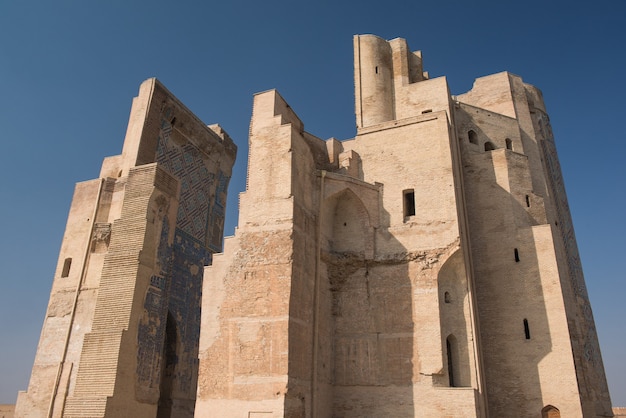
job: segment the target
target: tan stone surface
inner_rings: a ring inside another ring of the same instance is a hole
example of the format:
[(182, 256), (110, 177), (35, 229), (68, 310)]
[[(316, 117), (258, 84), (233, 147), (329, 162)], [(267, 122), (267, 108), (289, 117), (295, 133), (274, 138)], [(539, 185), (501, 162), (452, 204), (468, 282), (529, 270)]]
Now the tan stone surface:
[(478, 79), (469, 93), (452, 98), (444, 77), (432, 79), (423, 71), (421, 53), (411, 53), (403, 39), (388, 41), (369, 35), (355, 36), (355, 96), (357, 137), (344, 141), (322, 140), (306, 132), (303, 123), (275, 90), (257, 94), (253, 102), (247, 189), (240, 196), (239, 226), (205, 274), (213, 279), (204, 283), (199, 385), (196, 416), (331, 417), (506, 417), (536, 417), (547, 413), (570, 417), (610, 416), (611, 406), (577, 254), (554, 146), (540, 92), (514, 75), (502, 73)]
[(99, 179), (77, 183), (62, 245), (47, 312), (28, 390), (19, 394), (16, 411), (17, 417), (147, 417), (162, 416), (193, 417), (197, 385), (197, 356), (203, 267), (210, 262), (211, 254), (221, 250), (227, 186), (236, 152), (233, 142), (218, 125), (207, 127), (154, 78), (141, 84), (138, 97), (134, 99), (122, 155), (105, 158)]
[(236, 150), (228, 135), (216, 124), (207, 128), (155, 79), (145, 81), (134, 99), (122, 155), (105, 158), (100, 179), (77, 183), (28, 391), (19, 394), (15, 416), (24, 417), (316, 417), (606, 417), (625, 412), (611, 405), (552, 133), (540, 91), (507, 71), (477, 79), (471, 91), (451, 97), (445, 77), (428, 78), (419, 52), (411, 52), (404, 40), (361, 35), (354, 37), (356, 137), (342, 141), (314, 137), (275, 89), (254, 95), (246, 191), (240, 195), (239, 227), (220, 252), (226, 188)]
[(0, 418), (13, 418), (14, 416), (15, 405), (4, 404), (0, 404)]

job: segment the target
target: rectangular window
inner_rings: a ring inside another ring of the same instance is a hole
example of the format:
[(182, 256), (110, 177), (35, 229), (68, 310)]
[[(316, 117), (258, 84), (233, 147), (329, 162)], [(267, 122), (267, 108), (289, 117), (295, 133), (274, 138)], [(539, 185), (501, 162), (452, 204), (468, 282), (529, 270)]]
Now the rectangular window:
[(414, 216), (415, 214), (415, 201), (414, 190), (412, 189), (408, 189), (403, 191), (404, 203), (404, 215), (405, 217), (410, 216)]
[(65, 258), (61, 276), (63, 278), (70, 276), (69, 275), (72, 259), (70, 258)]
[(526, 339), (530, 339), (530, 333), (528, 321), (529, 320), (525, 319), (523, 320), (525, 336)]

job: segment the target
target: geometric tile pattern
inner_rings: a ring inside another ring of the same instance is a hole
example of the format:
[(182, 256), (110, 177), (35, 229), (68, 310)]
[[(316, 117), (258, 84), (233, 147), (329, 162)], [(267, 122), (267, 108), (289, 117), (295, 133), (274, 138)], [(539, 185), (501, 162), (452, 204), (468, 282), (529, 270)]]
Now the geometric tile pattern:
[(209, 240), (207, 228), (209, 215), (211, 192), (216, 175), (208, 170), (201, 153), (194, 145), (187, 141), (181, 146), (170, 140), (173, 128), (170, 119), (171, 110), (167, 108), (161, 121), (161, 128), (159, 136), (157, 152), (157, 162), (167, 171), (179, 180), (181, 188), (179, 199), (179, 209), (177, 219), (177, 227), (206, 245)]
[(184, 370), (188, 372), (176, 373), (176, 384), (178, 393), (195, 394), (196, 386), (195, 373), (189, 372), (198, 369), (198, 345), (200, 329), (200, 314), (203, 274), (203, 267), (211, 263), (212, 253), (221, 251), (227, 188), (230, 179), (216, 167), (206, 166), (214, 163), (189, 141), (175, 142), (172, 122), (172, 108), (165, 108), (161, 115), (156, 160), (160, 167), (180, 181), (179, 205), (174, 233), (174, 242), (170, 246), (167, 239), (170, 228), (165, 217), (157, 257), (162, 271), (152, 277), (144, 302), (144, 316), (139, 324), (138, 337), (137, 380), (140, 386), (154, 387), (161, 379), (160, 372), (164, 366), (163, 349), (166, 331), (166, 321), (170, 318), (175, 321), (179, 349), (174, 360), (177, 370)]
[(157, 255), (161, 269), (158, 275), (152, 276), (144, 302), (144, 316), (138, 326), (137, 378), (137, 382), (142, 386), (151, 387), (155, 382), (159, 382), (161, 367), (160, 362), (165, 330), (165, 323), (162, 318), (167, 318), (167, 305), (168, 283), (167, 277), (171, 276), (170, 272), (171, 268), (172, 252), (171, 246), (167, 246), (167, 237), (170, 230), (166, 216), (163, 221), (162, 231)]

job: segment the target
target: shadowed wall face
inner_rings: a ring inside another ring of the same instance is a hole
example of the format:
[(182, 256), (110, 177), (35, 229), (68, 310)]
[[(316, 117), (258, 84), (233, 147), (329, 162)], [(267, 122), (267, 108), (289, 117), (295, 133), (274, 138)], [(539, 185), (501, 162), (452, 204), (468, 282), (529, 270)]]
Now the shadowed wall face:
[(552, 135), (539, 91), (512, 74), (501, 73), (478, 79), (470, 92), (457, 97), (455, 117), (457, 134), (461, 149), (472, 260), (481, 338), (486, 392), (490, 414), (506, 415), (513, 411), (520, 416), (533, 417), (540, 413), (549, 416), (559, 413), (567, 416), (610, 415), (610, 402), (589, 305)]
[(323, 270), (327, 274), (322, 286), (329, 287), (327, 311), (319, 314), (332, 332), (331, 343), (324, 346), (330, 361), (319, 368), (329, 367), (331, 371), (326, 382), (332, 416), (355, 415), (380, 412), (379, 405), (388, 395), (390, 387), (395, 387), (395, 397), (404, 399), (404, 403), (397, 405), (393, 413), (402, 416), (412, 414), (413, 346), (413, 325), (411, 291), (411, 284), (408, 278), (408, 263), (398, 261), (386, 265), (377, 261), (373, 253), (374, 232), (370, 220), (370, 213), (359, 196), (367, 196), (365, 192), (357, 193), (353, 192), (356, 186), (352, 185), (353, 189), (347, 188), (324, 201), (321, 218), (323, 235), (322, 254)]

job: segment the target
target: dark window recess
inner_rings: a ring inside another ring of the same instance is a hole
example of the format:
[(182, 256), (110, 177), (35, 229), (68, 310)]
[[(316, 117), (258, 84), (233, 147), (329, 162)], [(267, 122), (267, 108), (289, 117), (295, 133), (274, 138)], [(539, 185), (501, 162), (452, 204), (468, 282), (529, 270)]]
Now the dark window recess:
[(517, 248), (515, 248), (514, 251), (515, 262), (519, 262), (520, 261), (519, 252)]
[(160, 386), (160, 398), (159, 396), (156, 418), (169, 418), (175, 415), (172, 412), (174, 380), (177, 374), (178, 353), (176, 349), (177, 347), (178, 334), (175, 321), (168, 311), (165, 327), (165, 338), (163, 346), (162, 368)]
[(72, 260), (71, 258), (66, 258), (64, 261), (63, 270), (62, 268), (62, 273), (61, 277), (64, 278), (69, 276)]
[(512, 150), (512, 143), (511, 139), (507, 138), (505, 139), (506, 149), (511, 150)]
[(469, 142), (473, 144), (478, 144), (478, 137), (476, 133), (472, 130), (471, 129), (468, 133)]
[(526, 195), (525, 198), (527, 207), (530, 207), (530, 202), (529, 195)]
[(530, 333), (528, 321), (529, 320), (525, 319), (523, 321), (524, 327), (525, 337), (528, 341), (531, 337), (530, 336)]
[(484, 146), (484, 150), (487, 151), (491, 151), (496, 149), (493, 143), (489, 142), (485, 142)]
[(411, 189), (410, 190), (406, 190), (403, 192), (404, 202), (404, 216), (414, 216), (416, 211), (415, 206), (415, 198), (414, 191), (415, 190)]
[(451, 303), (451, 298), (450, 293), (446, 291), (444, 295), (444, 302), (447, 303)]
[(376, 66), (375, 69), (375, 73), (378, 74), (378, 66)]
[(455, 366), (454, 368), (456, 362), (454, 357), (453, 349), (454, 349), (452, 341), (450, 340), (454, 338), (451, 334), (446, 340), (447, 360), (448, 369), (449, 385), (451, 387), (456, 387), (455, 376), (454, 377), (455, 371)]

